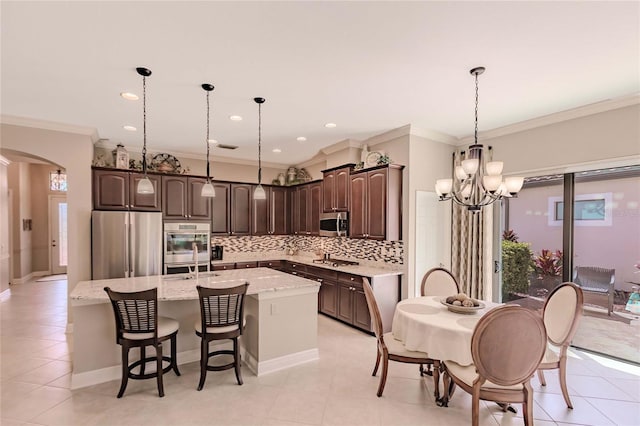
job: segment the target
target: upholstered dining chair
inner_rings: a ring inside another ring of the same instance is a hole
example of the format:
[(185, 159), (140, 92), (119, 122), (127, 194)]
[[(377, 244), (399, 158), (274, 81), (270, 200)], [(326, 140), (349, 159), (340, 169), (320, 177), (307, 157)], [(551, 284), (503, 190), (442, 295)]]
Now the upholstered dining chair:
[[(157, 310), (157, 288), (142, 291), (125, 293), (113, 291), (108, 287), (104, 287), (105, 291), (109, 296), (114, 313), (116, 326), (116, 341), (122, 348), (122, 372), (121, 385), (117, 397), (121, 398), (124, 394), (129, 378), (138, 380), (156, 377), (159, 397), (164, 397), (163, 374), (173, 369), (177, 376), (181, 376), (177, 366), (176, 351), (176, 338), (180, 324), (175, 319), (159, 316)], [(129, 365), (129, 350), (134, 347), (140, 348), (140, 359)], [(162, 349), (162, 343), (169, 339), (171, 356), (163, 356)], [(151, 346), (155, 348), (155, 357), (146, 357), (146, 346)], [(148, 362), (156, 362), (155, 370), (145, 373), (145, 367)], [(163, 361), (167, 361), (169, 365), (163, 368)], [(139, 367), (139, 372), (134, 372), (135, 367)]]
[(426, 272), (422, 280), (421, 287), (421, 296), (449, 296), (454, 295), (460, 292), (458, 281), (449, 270), (439, 267), (435, 267)]
[[(383, 333), (383, 326), (380, 312), (371, 286), (367, 278), (363, 278), (363, 287), (375, 334), (377, 341), (377, 352), (376, 361), (372, 376), (376, 375), (382, 359), (382, 370), (377, 394), (378, 398), (382, 396), (386, 382), (389, 360), (406, 363), (419, 364), (434, 364), (434, 371), (439, 371), (439, 361), (430, 359), (426, 353), (417, 351), (410, 351), (406, 349), (403, 343), (395, 339), (391, 332)], [(435, 390), (435, 397), (439, 398), (438, 384), (439, 378), (438, 373), (434, 374)]]
[[(241, 358), (238, 338), (244, 333), (244, 322), (243, 315), (246, 292), (249, 284), (247, 283), (235, 287), (225, 288), (211, 288), (196, 286), (198, 290), (201, 316), (199, 321), (195, 322), (195, 334), (201, 338), (201, 353), (200, 366), (201, 370), (198, 391), (202, 390), (206, 379), (207, 371), (219, 371), (234, 368), (238, 385), (243, 385), (241, 374)], [(216, 340), (226, 340), (231, 339), (233, 343), (233, 350), (223, 349), (209, 352), (209, 342)], [(233, 355), (233, 361), (223, 365), (209, 365), (209, 359), (219, 355)]]
[[(426, 272), (421, 283), (421, 296), (441, 296), (446, 297), (460, 293), (460, 289), (457, 280), (449, 270), (439, 267), (435, 267)], [(429, 369), (425, 370), (423, 365), (421, 365), (419, 370), (421, 375), (432, 375), (431, 365), (427, 365)]]
[(545, 353), (547, 336), (542, 318), (534, 311), (515, 305), (503, 305), (490, 311), (479, 320), (472, 335), (471, 348), (473, 365), (463, 366), (451, 361), (444, 361), (444, 384), (445, 394), (440, 404), (447, 405), (456, 385), (472, 395), (472, 425), (477, 426), (479, 422), (479, 400), (486, 400), (498, 402), (505, 408), (510, 403), (523, 403), (523, 416), (525, 425), (533, 425), (533, 390), (529, 381), (535, 373)]
[(576, 332), (579, 320), (582, 316), (584, 298), (582, 289), (573, 282), (565, 282), (554, 289), (548, 297), (543, 308), (543, 320), (548, 334), (548, 343), (546, 351), (538, 370), (538, 377), (542, 386), (546, 386), (543, 370), (557, 369), (562, 392), (568, 408), (573, 409), (567, 388), (566, 376), (567, 350)]

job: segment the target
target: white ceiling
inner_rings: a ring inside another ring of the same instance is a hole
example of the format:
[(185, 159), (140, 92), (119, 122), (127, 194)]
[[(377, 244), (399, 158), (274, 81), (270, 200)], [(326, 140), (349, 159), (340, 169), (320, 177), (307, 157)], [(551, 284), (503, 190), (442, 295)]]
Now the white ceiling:
[[(202, 82), (217, 86), (212, 95), (212, 137), (223, 143), (241, 146), (235, 151), (213, 149), (212, 154), (254, 160), (257, 155), (257, 106), (252, 99), (258, 95), (267, 99), (263, 107), (263, 160), (286, 165), (307, 161), (322, 148), (347, 138), (359, 140), (408, 124), (462, 138), (473, 133), (474, 81), (467, 71), (478, 65), (488, 69), (480, 78), (479, 131), (483, 131), (601, 101), (637, 93), (640, 89), (640, 2), (363, 2), (1, 2), (1, 102), (2, 114), (95, 128), (100, 137), (138, 151), (142, 144), (142, 101), (125, 101), (118, 94), (127, 90), (141, 95), (142, 79), (134, 70), (139, 65), (154, 71), (147, 81), (148, 151), (204, 155), (206, 107)], [(129, 123), (140, 130), (132, 134), (121, 127)], [(240, 123), (227, 119), (233, 113), (245, 117)], [(324, 128), (326, 122), (338, 123), (335, 129)], [(306, 136), (307, 142), (296, 142), (297, 136)], [(272, 153), (272, 148), (282, 148), (281, 154)]]

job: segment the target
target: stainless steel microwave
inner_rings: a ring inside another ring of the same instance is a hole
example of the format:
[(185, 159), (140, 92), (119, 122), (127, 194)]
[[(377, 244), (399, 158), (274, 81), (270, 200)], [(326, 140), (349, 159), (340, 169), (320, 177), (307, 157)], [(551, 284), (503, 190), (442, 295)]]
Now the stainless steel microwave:
[(349, 225), (347, 212), (332, 212), (322, 214), (320, 221), (320, 236), (329, 236), (333, 237), (338, 236), (348, 236)]

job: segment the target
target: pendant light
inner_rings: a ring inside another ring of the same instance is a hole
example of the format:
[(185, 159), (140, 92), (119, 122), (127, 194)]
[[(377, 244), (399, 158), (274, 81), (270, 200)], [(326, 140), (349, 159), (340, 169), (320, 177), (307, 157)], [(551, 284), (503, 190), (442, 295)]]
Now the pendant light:
[[(483, 153), (483, 145), (478, 143), (478, 76), (485, 71), (485, 67), (477, 67), (470, 70), (470, 74), (475, 77), (475, 121), (474, 144), (469, 147), (468, 155), (461, 162), (454, 167), (453, 178), (447, 179), (440, 179), (436, 181), (435, 189), (440, 201), (452, 200), (456, 203), (467, 208), (471, 212), (479, 212), (485, 206), (508, 197), (516, 197), (523, 185), (524, 177), (507, 177), (503, 180), (502, 176), (503, 162), (497, 161), (491, 161), (487, 162)], [(489, 145), (488, 153), (491, 157), (491, 149)]]
[(147, 175), (146, 152), (146, 77), (150, 76), (152, 73), (149, 69), (141, 67), (136, 68), (137, 73), (143, 77), (143, 140), (142, 159), (142, 163), (144, 178), (139, 181), (137, 187), (137, 194), (154, 194), (155, 191), (152, 183), (149, 179)]
[(207, 177), (207, 182), (203, 186), (201, 192), (201, 197), (215, 197), (215, 190), (211, 182), (210, 171), (210, 164), (209, 160), (210, 148), (209, 144), (210, 116), (210, 101), (209, 103), (210, 92), (214, 90), (214, 86), (206, 83), (201, 86), (206, 92), (207, 113), (206, 128), (206, 137), (205, 141), (207, 148), (207, 165), (206, 169)]
[(258, 200), (262, 200), (266, 199), (266, 194), (264, 189), (261, 184), (262, 173), (261, 166), (261, 105), (265, 102), (264, 98), (257, 97), (253, 99), (258, 105), (258, 113), (259, 117), (258, 134), (258, 185), (254, 191), (253, 198)]

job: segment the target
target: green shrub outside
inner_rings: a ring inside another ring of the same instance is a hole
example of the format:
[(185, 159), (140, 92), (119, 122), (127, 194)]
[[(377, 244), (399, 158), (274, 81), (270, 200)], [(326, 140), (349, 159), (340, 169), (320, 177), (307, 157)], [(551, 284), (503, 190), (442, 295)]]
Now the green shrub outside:
[(502, 279), (502, 300), (507, 302), (509, 293), (522, 293), (527, 294), (529, 289), (529, 277), (533, 269), (531, 264), (532, 252), (528, 243), (522, 243), (502, 240), (502, 260), (503, 264)]

